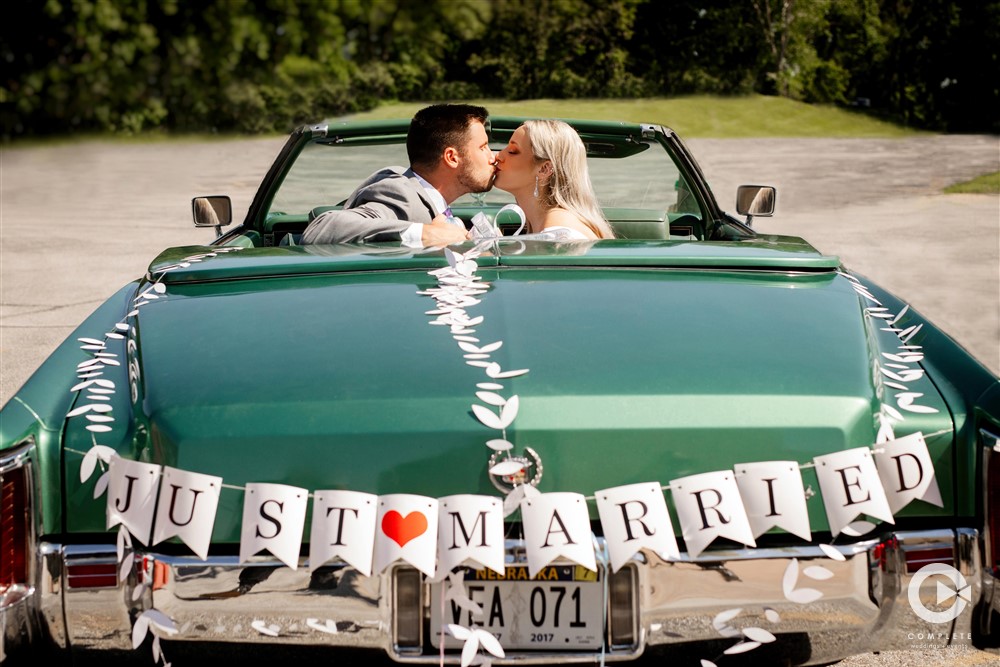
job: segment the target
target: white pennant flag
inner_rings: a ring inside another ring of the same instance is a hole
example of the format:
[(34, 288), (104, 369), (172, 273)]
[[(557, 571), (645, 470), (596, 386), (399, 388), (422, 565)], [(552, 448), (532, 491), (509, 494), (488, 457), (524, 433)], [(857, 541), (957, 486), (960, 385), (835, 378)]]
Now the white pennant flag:
[(936, 479), (934, 467), (923, 434), (919, 432), (881, 444), (874, 454), (879, 476), (886, 494), (890, 510), (894, 514), (915, 499), (920, 499), (939, 507), (944, 507)]
[(504, 545), (503, 504), (499, 498), (475, 495), (453, 495), (439, 498), (438, 558), (441, 573), (446, 573), (467, 560), (476, 562), (501, 574), (505, 573), (504, 556)]
[(811, 541), (811, 532), (804, 488), (798, 463), (792, 461), (772, 461), (766, 462), (737, 464), (734, 468), (736, 480), (754, 538), (758, 537), (774, 527), (778, 527), (807, 541)]
[(316, 491), (314, 496), (309, 555), (310, 569), (316, 569), (335, 557), (339, 557), (365, 576), (371, 576), (378, 498), (375, 494), (341, 490)]
[(586, 500), (582, 494), (564, 492), (543, 494), (523, 499), (520, 504), (530, 578), (556, 558), (561, 556), (592, 571), (597, 571), (592, 535)]
[(221, 490), (222, 478), (164, 466), (160, 489), (153, 539), (153, 545), (177, 535), (202, 560), (207, 559)]
[(724, 537), (752, 547), (756, 546), (733, 472), (726, 470), (683, 477), (669, 482), (688, 553), (692, 558), (697, 557), (716, 537)]
[(663, 558), (680, 558), (672, 524), (660, 484), (656, 482), (634, 484), (597, 491), (595, 495), (604, 535), (609, 551), (612, 568), (615, 573), (642, 548), (648, 548)]
[(374, 570), (379, 573), (396, 560), (400, 559), (412, 565), (429, 577), (433, 578), (435, 570), (438, 524), (438, 499), (423, 496), (406, 494), (390, 494), (378, 497), (378, 506), (374, 554)]
[(239, 560), (241, 564), (247, 562), (250, 557), (266, 549), (293, 570), (297, 568), (308, 500), (308, 491), (302, 488), (270, 483), (247, 483), (245, 494)]
[(859, 515), (863, 513), (890, 523), (895, 523), (869, 448), (862, 447), (813, 458), (832, 535), (836, 536)]
[(144, 545), (148, 545), (153, 522), (156, 497), (161, 466), (124, 459), (116, 455), (111, 458), (109, 469), (109, 479), (106, 510), (107, 529), (119, 524), (124, 525), (131, 535)]

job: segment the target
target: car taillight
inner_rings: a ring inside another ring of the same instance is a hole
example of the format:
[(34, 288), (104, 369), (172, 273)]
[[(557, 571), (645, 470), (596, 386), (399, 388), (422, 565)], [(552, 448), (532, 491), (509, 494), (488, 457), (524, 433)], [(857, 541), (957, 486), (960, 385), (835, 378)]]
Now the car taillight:
[(0, 596), (15, 584), (26, 584), (28, 580), (28, 542), (30, 531), (30, 511), (28, 493), (28, 468), (24, 464), (0, 471)]
[(986, 526), (988, 531), (987, 542), (990, 551), (986, 555), (988, 560), (986, 564), (995, 575), (1000, 574), (1000, 448), (1000, 438), (986, 431), (982, 431), (983, 440), (987, 448), (985, 455), (988, 461), (986, 477), (985, 501)]

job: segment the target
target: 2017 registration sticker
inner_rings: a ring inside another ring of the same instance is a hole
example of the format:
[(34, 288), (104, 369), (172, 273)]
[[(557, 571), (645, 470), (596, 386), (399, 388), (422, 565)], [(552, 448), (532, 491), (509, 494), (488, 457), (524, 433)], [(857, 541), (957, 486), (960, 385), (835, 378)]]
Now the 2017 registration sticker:
[[(449, 600), (442, 605), (440, 584), (431, 588), (431, 641), (434, 647), (440, 647), (442, 625), (450, 623), (483, 628), (494, 634), (506, 649), (558, 650), (577, 649), (599, 649), (603, 640), (603, 608), (602, 583), (597, 573), (576, 565), (553, 565), (541, 569), (534, 578), (529, 578), (527, 566), (508, 566), (502, 575), (487, 569), (466, 569), (464, 577), (467, 595), (484, 609), (481, 616), (473, 616)], [(445, 635), (445, 648), (460, 648), (463, 643)]]

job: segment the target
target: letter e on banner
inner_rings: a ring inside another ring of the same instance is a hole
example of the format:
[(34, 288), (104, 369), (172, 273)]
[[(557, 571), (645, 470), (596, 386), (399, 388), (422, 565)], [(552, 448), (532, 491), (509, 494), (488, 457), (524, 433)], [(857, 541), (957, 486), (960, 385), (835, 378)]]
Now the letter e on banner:
[(725, 537), (752, 547), (756, 546), (733, 472), (727, 470), (689, 476), (670, 481), (670, 486), (688, 553), (692, 557), (697, 557), (716, 537)]
[(402, 494), (390, 494), (378, 497), (378, 505), (374, 553), (374, 570), (380, 573), (389, 565), (399, 559), (409, 563), (432, 579), (435, 572), (438, 529), (438, 499), (418, 495)]
[(735, 477), (754, 537), (758, 537), (774, 527), (778, 527), (807, 541), (811, 540), (811, 531), (803, 483), (798, 463), (793, 461), (773, 461), (754, 463), (741, 463), (734, 466)]
[(523, 499), (520, 504), (529, 572), (529, 576), (533, 577), (556, 558), (562, 556), (592, 571), (597, 570), (589, 517), (586, 501), (583, 494), (564, 492), (543, 494)]
[(944, 507), (936, 479), (934, 467), (923, 434), (919, 432), (880, 444), (874, 455), (878, 473), (888, 500), (890, 510), (894, 514), (915, 499), (919, 499), (939, 507)]
[(365, 576), (371, 576), (378, 499), (376, 495), (366, 493), (342, 490), (315, 491), (314, 497), (310, 541), (309, 562), (311, 570), (318, 568), (335, 557), (339, 557)]
[(816, 474), (819, 482), (832, 535), (836, 536), (859, 515), (863, 513), (890, 523), (895, 523), (869, 448), (861, 447), (814, 458)]
[(439, 498), (438, 558), (441, 573), (446, 573), (467, 560), (476, 562), (501, 574), (505, 572), (504, 557), (503, 501), (495, 497), (464, 494)]
[(270, 483), (249, 483), (246, 485), (239, 559), (241, 564), (265, 548), (294, 571), (297, 568), (308, 501), (308, 491), (302, 488)]
[(649, 549), (664, 559), (679, 558), (679, 552), (673, 528), (661, 486), (658, 482), (634, 484), (596, 491), (595, 495), (604, 535), (609, 551), (612, 569), (616, 572), (643, 547)]
[(111, 458), (109, 469), (109, 482), (107, 495), (106, 516), (108, 529), (120, 523), (128, 530), (130, 534), (144, 545), (148, 545), (152, 528), (158, 484), (161, 466), (124, 459), (116, 455)]
[(201, 560), (207, 560), (223, 479), (219, 477), (190, 472), (170, 467), (164, 467), (159, 496), (153, 540), (153, 545), (177, 535)]

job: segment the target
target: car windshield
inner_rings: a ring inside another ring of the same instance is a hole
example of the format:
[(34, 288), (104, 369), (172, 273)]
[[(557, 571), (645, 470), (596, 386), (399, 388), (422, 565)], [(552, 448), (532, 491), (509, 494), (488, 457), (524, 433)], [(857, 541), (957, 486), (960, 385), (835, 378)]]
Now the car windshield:
[[(404, 168), (408, 164), (403, 144), (331, 143), (317, 141), (307, 143), (292, 165), (272, 199), (267, 218), (307, 215), (316, 207), (332, 207), (341, 205), (360, 183), (375, 171), (390, 166)], [(588, 144), (591, 179), (600, 204), (606, 211), (618, 209), (647, 209), (651, 212), (693, 214), (699, 218), (703, 217), (682, 173), (665, 150), (655, 142), (624, 157), (602, 157), (600, 144)], [(511, 194), (498, 189), (480, 195), (468, 194), (452, 203), (452, 207), (487, 207), (492, 209), (514, 201)], [(490, 144), (494, 152), (503, 149), (504, 142)]]

